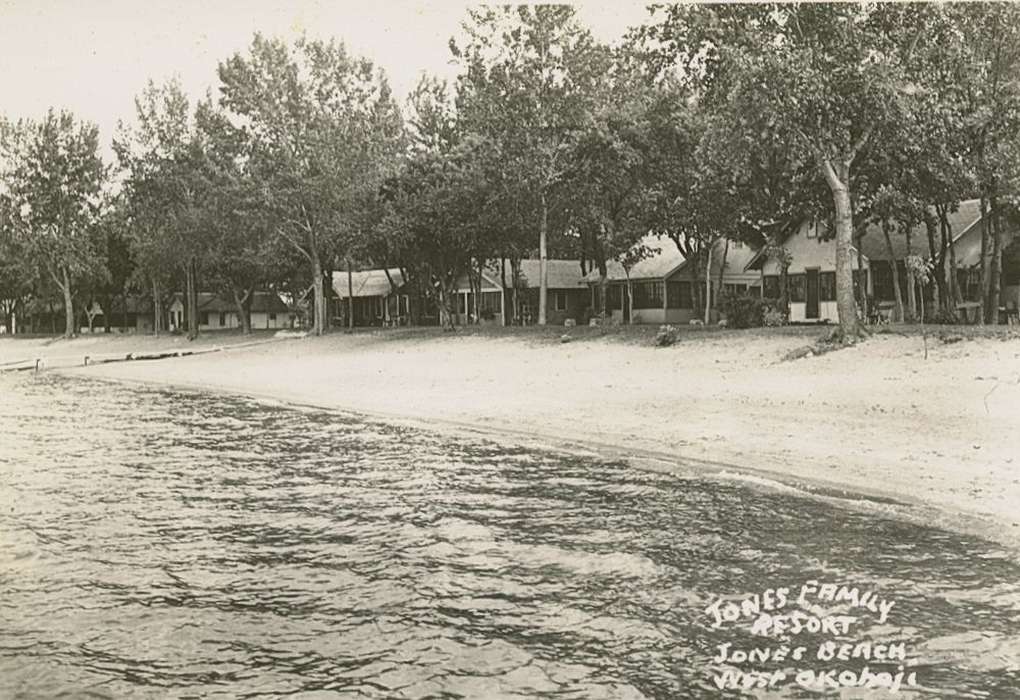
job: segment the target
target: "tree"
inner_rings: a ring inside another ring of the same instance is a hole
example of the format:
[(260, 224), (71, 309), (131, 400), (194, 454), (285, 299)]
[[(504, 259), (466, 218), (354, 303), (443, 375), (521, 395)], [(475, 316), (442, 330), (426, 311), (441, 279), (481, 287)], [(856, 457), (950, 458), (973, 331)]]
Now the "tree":
[(468, 39), (463, 47), (451, 42), (452, 51), (462, 67), (457, 94), (459, 112), (467, 130), (490, 140), (504, 158), (502, 167), (527, 193), (518, 194), (519, 201), (535, 201), (534, 216), (524, 215), (525, 222), (538, 226), (540, 269), (538, 324), (546, 324), (547, 262), (551, 218), (563, 219), (563, 184), (568, 174), (570, 150), (591, 110), (595, 84), (598, 79), (599, 53), (589, 32), (578, 24), (573, 7), (562, 5), (523, 5), (469, 10)]
[(907, 110), (912, 88), (902, 68), (925, 29), (925, 8), (915, 5), (801, 4), (709, 7), (670, 6), (657, 32), (666, 59), (677, 61), (696, 84), (707, 106), (727, 114), (734, 129), (742, 127), (741, 115), (762, 115), (768, 128), (750, 137), (778, 135), (800, 157), (813, 163), (830, 190), (835, 213), (837, 303), (841, 333), (846, 340), (860, 332), (854, 303), (850, 256), (853, 238), (852, 167), (877, 132), (892, 124)]
[(2, 162), (7, 163), (3, 177), (7, 191), (8, 225), (22, 254), (48, 276), (61, 292), (65, 311), (65, 337), (75, 336), (74, 300), (79, 282), (98, 268), (99, 258), (94, 245), (93, 230), (98, 214), (105, 171), (99, 152), (98, 130), (95, 125), (79, 121), (69, 112), (51, 111), (40, 121), (23, 120), (4, 132)]
[(593, 55), (593, 60), (601, 60), (600, 79), (596, 83), (595, 106), (574, 141), (569, 155), (571, 166), (564, 186), (570, 226), (579, 232), (582, 258), (592, 261), (599, 274), (597, 311), (604, 320), (606, 313), (607, 260), (620, 260), (627, 272), (639, 259), (639, 243), (649, 230), (646, 212), (646, 194), (649, 184), (651, 152), (653, 145), (649, 114), (657, 94), (648, 78), (631, 58), (632, 52), (625, 48), (611, 54), (608, 50), (601, 49), (602, 56)]
[(132, 128), (122, 125), (114, 147), (125, 174), (124, 191), (130, 216), (132, 244), (139, 267), (149, 275), (152, 284), (157, 333), (160, 319), (160, 286), (169, 282), (167, 271), (176, 269), (183, 273), (185, 281), (185, 312), (189, 339), (198, 335), (198, 278), (200, 264), (207, 256), (207, 239), (203, 231), (204, 216), (214, 204), (206, 174), (206, 158), (202, 134), (198, 131), (188, 98), (175, 80), (160, 86), (150, 83), (136, 101), (136, 123)]
[(246, 55), (237, 54), (219, 65), (221, 104), (230, 122), (249, 140), (250, 172), (259, 184), (262, 210), (278, 235), (308, 263), (313, 291), (314, 333), (321, 334), (327, 329), (326, 287), (329, 268), (335, 266), (364, 234), (367, 223), (366, 210), (373, 201), (386, 171), (386, 163), (393, 158), (400, 144), (401, 120), (385, 78), (368, 60), (351, 56), (341, 43), (301, 39), (292, 46), (256, 35)]

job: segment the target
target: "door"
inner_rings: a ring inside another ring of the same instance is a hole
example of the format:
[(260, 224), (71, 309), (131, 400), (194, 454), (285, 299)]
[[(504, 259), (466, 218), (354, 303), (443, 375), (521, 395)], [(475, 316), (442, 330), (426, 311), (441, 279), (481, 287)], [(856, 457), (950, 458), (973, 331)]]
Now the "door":
[(819, 319), (819, 269), (806, 269), (806, 298), (805, 319)]

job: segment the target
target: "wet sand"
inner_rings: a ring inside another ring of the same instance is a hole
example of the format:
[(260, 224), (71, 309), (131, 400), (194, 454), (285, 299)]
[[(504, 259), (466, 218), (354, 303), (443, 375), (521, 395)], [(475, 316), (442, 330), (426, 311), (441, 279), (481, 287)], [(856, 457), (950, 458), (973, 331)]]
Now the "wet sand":
[[(433, 331), (374, 332), (280, 341), (215, 353), (150, 362), (121, 362), (69, 370), (86, 376), (246, 394), (260, 398), (346, 410), (430, 426), (454, 433), (502, 435), (517, 441), (591, 452), (666, 471), (693, 465), (726, 478), (771, 479), (827, 495), (865, 495), (876, 508), (888, 499), (907, 503), (912, 519), (968, 530), (1013, 545), (1020, 543), (1020, 340), (1015, 336), (966, 338), (950, 345), (931, 338), (926, 361), (920, 337), (883, 333), (856, 347), (784, 363), (784, 354), (811, 341), (819, 331), (743, 331), (688, 333), (673, 348), (651, 348), (649, 332), (622, 340), (575, 329), (570, 342), (561, 343), (557, 334), (439, 334)], [(17, 354), (16, 341), (0, 341), (0, 359)]]

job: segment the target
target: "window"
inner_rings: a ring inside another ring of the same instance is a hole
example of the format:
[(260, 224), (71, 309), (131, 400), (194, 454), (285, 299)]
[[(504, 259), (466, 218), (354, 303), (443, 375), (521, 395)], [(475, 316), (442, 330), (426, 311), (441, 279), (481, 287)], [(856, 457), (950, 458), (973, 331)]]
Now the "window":
[(488, 313), (493, 314), (501, 313), (500, 302), (500, 293), (497, 291), (483, 291), (481, 294), (481, 313), (484, 315)]
[(729, 295), (744, 295), (747, 291), (747, 284), (724, 284), (724, 291)]
[(224, 312), (220, 312), (222, 313), (219, 313), (219, 326), (222, 327), (226, 326), (226, 315)]
[(200, 312), (199, 317), (199, 325), (209, 325), (209, 312)]
[(779, 299), (781, 295), (780, 277), (777, 275), (764, 275), (763, 285), (764, 297), (774, 299)]
[(791, 302), (806, 302), (806, 275), (802, 274), (788, 275), (789, 293)]
[(835, 271), (830, 272), (821, 272), (819, 275), (819, 300), (824, 302), (827, 301), (836, 301)]
[(689, 309), (693, 308), (693, 303), (691, 283), (689, 281), (667, 282), (667, 307), (673, 309)]
[(268, 320), (274, 322), (278, 319), (276, 313), (269, 313), (268, 316)]
[[(874, 298), (879, 301), (893, 301), (895, 297), (892, 275), (892, 267), (888, 261), (877, 260), (871, 262), (872, 278), (874, 287), (873, 292)], [(904, 261), (898, 259), (896, 263), (899, 286), (904, 301), (907, 297), (907, 276)]]
[(958, 285), (965, 301), (981, 301), (980, 280), (980, 273), (978, 268), (973, 269), (961, 269), (957, 271), (958, 275)]
[(633, 307), (636, 309), (642, 309), (663, 308), (663, 282), (640, 282), (633, 285), (634, 298)]
[(607, 285), (606, 290), (606, 304), (607, 310), (613, 310), (622, 309), (622, 287), (619, 285)]
[(456, 313), (460, 315), (466, 314), (467, 310), (467, 295), (462, 293), (456, 293)]
[(567, 293), (564, 291), (554, 291), (553, 294), (554, 310), (559, 311), (567, 311)]

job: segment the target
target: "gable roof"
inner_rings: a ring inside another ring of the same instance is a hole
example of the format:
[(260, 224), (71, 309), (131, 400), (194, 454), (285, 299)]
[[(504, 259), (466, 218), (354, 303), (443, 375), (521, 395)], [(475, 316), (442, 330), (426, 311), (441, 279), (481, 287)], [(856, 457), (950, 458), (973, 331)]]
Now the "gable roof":
[[(648, 235), (641, 240), (638, 245), (644, 245), (652, 251), (651, 255), (637, 262), (629, 271), (629, 275), (622, 264), (617, 260), (607, 261), (607, 281), (617, 281), (629, 279), (633, 280), (646, 279), (663, 279), (672, 273), (685, 263), (685, 258), (672, 240), (654, 235)], [(600, 274), (597, 268), (584, 277), (586, 282), (599, 282)]]
[[(547, 289), (568, 289), (587, 288), (585, 280), (581, 273), (580, 261), (576, 260), (547, 259)], [(526, 288), (538, 288), (540, 284), (540, 259), (521, 259), (520, 264), (520, 282)], [(508, 274), (507, 284), (511, 284), (510, 275)]]
[[(892, 244), (894, 259), (901, 259), (909, 255), (918, 255), (927, 258), (930, 254), (926, 226), (922, 223), (910, 229), (910, 245), (908, 251), (906, 236), (898, 227), (890, 231), (890, 240)], [(950, 213), (948, 217), (954, 242), (981, 221), (980, 199), (962, 201), (955, 212)], [(860, 242), (862, 253), (872, 260), (889, 260), (889, 254), (882, 228), (879, 224), (870, 224)], [(940, 246), (940, 239), (935, 243)]]
[[(393, 291), (388, 276), (383, 268), (350, 273), (350, 286), (353, 290), (353, 297), (357, 298), (381, 296), (386, 296)], [(349, 295), (348, 273), (344, 271), (334, 271), (332, 281), (334, 290), (339, 298), (346, 299)], [(390, 268), (389, 274), (398, 288), (404, 284), (403, 276), (399, 268)]]
[[(255, 291), (251, 300), (250, 311), (254, 313), (287, 313), (289, 309), (276, 292), (268, 291)], [(237, 311), (236, 303), (224, 296), (208, 293), (199, 293), (199, 301), (198, 308), (199, 312), (220, 313), (233, 313)]]

